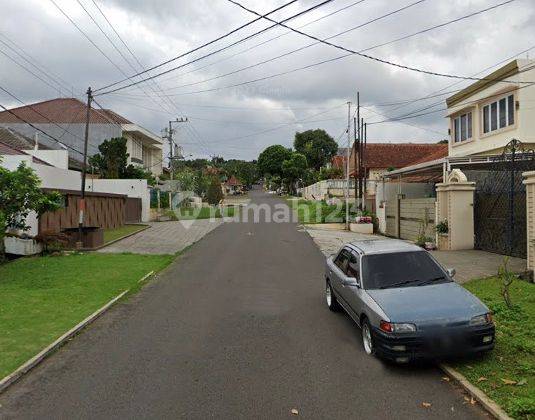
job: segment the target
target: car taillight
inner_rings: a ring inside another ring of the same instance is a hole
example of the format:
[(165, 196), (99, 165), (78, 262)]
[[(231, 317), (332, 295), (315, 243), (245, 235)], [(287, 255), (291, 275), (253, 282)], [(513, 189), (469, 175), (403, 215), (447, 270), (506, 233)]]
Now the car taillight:
[(381, 321), (380, 324), (380, 328), (382, 331), (390, 333), (393, 332), (393, 324), (389, 322), (383, 321)]

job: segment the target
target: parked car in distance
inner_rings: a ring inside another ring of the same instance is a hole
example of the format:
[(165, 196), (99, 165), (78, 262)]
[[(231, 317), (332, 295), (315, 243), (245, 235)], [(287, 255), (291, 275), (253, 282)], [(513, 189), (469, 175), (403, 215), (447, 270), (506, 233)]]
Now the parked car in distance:
[(417, 246), (403, 241), (387, 239), (359, 241), (347, 244), (326, 260), (325, 285), (326, 304), (332, 311), (343, 308), (362, 330), (364, 352), (400, 363), (406, 363), (417, 359), (440, 358), (485, 352), (494, 349), (495, 329), (489, 309), (476, 297), (453, 281), (454, 269), (445, 270), (428, 252)]

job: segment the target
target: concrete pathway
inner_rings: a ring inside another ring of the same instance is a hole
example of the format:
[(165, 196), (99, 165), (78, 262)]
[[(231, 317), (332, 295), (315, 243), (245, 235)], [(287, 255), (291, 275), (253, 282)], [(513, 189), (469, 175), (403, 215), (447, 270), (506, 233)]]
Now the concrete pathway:
[[(135, 296), (115, 307), (0, 397), (0, 419), (352, 419), (488, 419), (477, 405), (467, 404), (462, 393), (434, 366), (396, 366), (367, 355), (363, 349), (360, 331), (346, 314), (329, 312), (324, 300), (323, 256), (306, 233), (298, 231), (295, 223), (254, 223), (226, 223), (183, 254), (179, 259)], [(281, 199), (260, 194), (251, 197), (253, 202), (275, 206)], [(298, 410), (298, 416), (290, 414), (292, 409)]]
[[(472, 279), (492, 276), (497, 274), (499, 268), (503, 263), (505, 256), (478, 250), (470, 250), (466, 251), (433, 251), (432, 254), (445, 268), (455, 268), (457, 273), (455, 279), (458, 283), (463, 283)], [(315, 228), (314, 225), (306, 225), (304, 228), (312, 238), (321, 251), (327, 256), (337, 252), (343, 244), (358, 240), (385, 239), (385, 236), (375, 235), (365, 235), (351, 232), (335, 230), (319, 229)], [(526, 269), (527, 264), (525, 259), (510, 257), (508, 265), (509, 269), (516, 273), (523, 273)]]
[(223, 223), (222, 219), (203, 219), (197, 220), (158, 222), (149, 223), (152, 227), (137, 234), (124, 239), (99, 250), (98, 252), (109, 253), (120, 253), (157, 254), (174, 254), (194, 243), (219, 226)]

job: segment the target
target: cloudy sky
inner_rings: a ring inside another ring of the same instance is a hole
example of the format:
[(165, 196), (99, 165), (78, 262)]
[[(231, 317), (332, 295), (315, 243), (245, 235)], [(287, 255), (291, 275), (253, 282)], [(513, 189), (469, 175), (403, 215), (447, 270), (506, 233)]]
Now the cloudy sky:
[[(178, 126), (178, 142), (183, 145), (185, 155), (253, 159), (269, 144), (292, 145), (294, 132), (315, 128), (324, 128), (343, 146), (348, 139), (343, 135), (347, 122), (347, 101), (356, 102), (356, 92), (360, 91), (363, 116), (369, 124), (368, 140), (380, 142), (434, 142), (447, 137), (447, 123), (444, 117), (444, 97), (435, 95), (464, 87), (466, 82), (413, 72), (375, 62), (355, 55), (333, 60), (347, 53), (278, 26), (206, 58), (202, 57), (271, 26), (271, 22), (262, 19), (205, 48), (184, 56), (139, 77), (131, 77), (137, 73), (179, 56), (256, 18), (252, 14), (225, 0), (3, 0), (0, 21), (0, 84), (27, 103), (63, 96), (81, 97), (89, 85), (95, 90), (125, 79), (118, 87), (179, 67), (150, 81), (96, 97), (98, 103), (157, 133), (176, 117), (188, 117), (189, 122)], [(292, 27), (342, 46), (401, 64), (428, 70), (465, 76), (484, 75), (509, 58), (527, 56), (526, 50), (535, 46), (535, 1), (518, 0), (478, 15), (396, 42), (392, 41), (504, 2), (499, 0), (334, 0), (286, 22)], [(324, 0), (298, 0), (269, 16), (280, 21), (320, 4)], [(243, 5), (263, 14), (286, 4), (289, 0), (240, 0)], [(411, 114), (424, 115), (399, 122), (372, 123)], [(17, 102), (0, 91), (0, 104), (16, 107)], [(435, 97), (409, 104), (398, 103), (427, 96)], [(14, 63), (13, 59), (26, 66), (34, 75)], [(90, 14), (110, 40), (98, 29)], [(36, 65), (31, 67), (20, 55)], [(117, 34), (131, 50), (132, 56)]]

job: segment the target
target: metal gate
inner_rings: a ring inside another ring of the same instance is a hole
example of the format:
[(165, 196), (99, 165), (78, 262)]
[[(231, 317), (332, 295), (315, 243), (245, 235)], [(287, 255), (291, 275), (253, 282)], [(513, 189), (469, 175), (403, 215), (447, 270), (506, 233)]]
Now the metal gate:
[(466, 171), (469, 179), (476, 182), (476, 188), (474, 200), (474, 218), (475, 248), (491, 252), (518, 257), (526, 258), (527, 250), (526, 217), (526, 189), (522, 182), (522, 172), (535, 169), (535, 152), (531, 150), (526, 150), (518, 140), (512, 140), (506, 147), (502, 155), (492, 158), (484, 170)]

